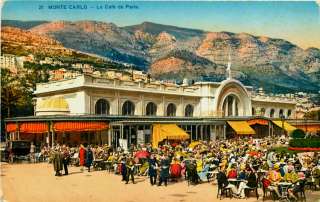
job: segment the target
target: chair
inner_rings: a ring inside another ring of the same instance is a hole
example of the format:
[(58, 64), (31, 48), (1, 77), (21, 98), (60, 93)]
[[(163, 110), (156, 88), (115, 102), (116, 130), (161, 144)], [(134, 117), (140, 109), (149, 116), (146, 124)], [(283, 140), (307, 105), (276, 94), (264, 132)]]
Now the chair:
[(256, 196), (257, 200), (259, 199), (258, 188), (258, 178), (256, 181), (256, 186), (252, 187), (245, 188), (245, 195), (247, 199), (249, 197), (249, 193), (252, 191), (255, 191)]
[(270, 195), (272, 199), (274, 202), (275, 200), (274, 192), (266, 187), (264, 181), (267, 179), (263, 178), (261, 181), (262, 183), (263, 197), (263, 202), (267, 196), (268, 198), (268, 195), (269, 193), (269, 197)]
[(316, 192), (317, 188), (317, 185), (316, 187), (315, 180), (311, 177), (307, 179), (305, 185), (306, 188), (308, 186), (310, 190), (312, 190), (312, 186)]
[(218, 186), (217, 197), (218, 199), (220, 195), (220, 200), (221, 200), (223, 195), (225, 195), (225, 197), (228, 197), (228, 194), (231, 200), (232, 196), (231, 188), (229, 188), (223, 187), (218, 181)]
[(305, 180), (304, 180), (299, 183), (301, 183), (300, 187), (301, 186), (300, 188), (296, 193), (297, 198), (300, 198), (306, 200), (305, 190), (305, 186), (307, 181)]

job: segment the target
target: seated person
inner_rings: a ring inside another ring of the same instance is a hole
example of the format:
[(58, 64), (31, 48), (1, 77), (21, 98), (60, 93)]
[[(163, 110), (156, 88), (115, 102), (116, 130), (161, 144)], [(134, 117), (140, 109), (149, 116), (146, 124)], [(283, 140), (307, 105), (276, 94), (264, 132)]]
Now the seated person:
[(207, 177), (210, 167), (210, 165), (208, 164), (206, 164), (201, 172), (198, 172), (198, 175), (201, 181), (207, 181), (208, 179), (208, 177)]
[(221, 188), (230, 188), (233, 194), (233, 195), (237, 197), (238, 195), (237, 196), (237, 191), (236, 186), (228, 182), (228, 179), (225, 173), (226, 173), (226, 171), (224, 167), (220, 167), (219, 174), (218, 172), (217, 177), (218, 187)]
[(269, 190), (274, 191), (279, 198), (281, 197), (281, 196), (278, 189), (278, 185), (281, 180), (281, 175), (279, 171), (279, 166), (280, 165), (276, 164), (273, 167), (273, 169), (269, 169), (268, 175), (267, 178), (270, 182), (271, 183), (268, 187)]
[(257, 187), (257, 177), (255, 173), (254, 173), (252, 168), (248, 167), (247, 170), (244, 180), (243, 178), (241, 182), (240, 182), (237, 194), (241, 197), (239, 198), (245, 198), (245, 189), (248, 188), (253, 188)]
[(294, 184), (293, 187), (288, 189), (289, 198), (293, 198), (293, 199), (297, 200), (296, 194), (301, 191), (303, 190), (305, 182), (305, 176), (303, 172), (299, 172), (298, 175), (298, 179), (297, 183)]
[(247, 172), (246, 174), (246, 169), (245, 165), (241, 165), (240, 168), (240, 172), (237, 178), (239, 180), (246, 180)]
[(229, 170), (227, 175), (228, 179), (236, 179), (237, 177), (237, 175), (236, 164), (232, 164), (230, 170)]
[(286, 182), (295, 183), (298, 181), (298, 176), (296, 172), (294, 171), (294, 167), (292, 166), (288, 166), (288, 172), (286, 173), (285, 174), (283, 178)]
[(314, 178), (316, 186), (319, 187), (320, 185), (320, 161), (316, 164), (318, 165), (314, 167), (312, 171), (312, 174)]

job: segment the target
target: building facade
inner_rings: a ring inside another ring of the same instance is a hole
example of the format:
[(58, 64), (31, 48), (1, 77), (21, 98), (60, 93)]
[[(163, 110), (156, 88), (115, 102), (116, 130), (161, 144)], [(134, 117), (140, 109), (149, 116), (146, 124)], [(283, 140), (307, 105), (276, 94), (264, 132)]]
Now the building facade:
[[(280, 128), (285, 128), (284, 120), (294, 116), (296, 101), (283, 97), (271, 97), (261, 94), (255, 94), (251, 86), (244, 86), (240, 81), (230, 78), (220, 82), (197, 82), (190, 85), (186, 82), (180, 85), (147, 79), (134, 79), (133, 77), (107, 78), (91, 74), (92, 75), (80, 75), (73, 78), (37, 84), (35, 93), (35, 116), (6, 119), (6, 132), (10, 135), (10, 139), (28, 138), (34, 141), (44, 142), (52, 146), (56, 143), (67, 143), (71, 145), (76, 145), (80, 143), (108, 144), (114, 147), (120, 146), (127, 148), (130, 144), (153, 143), (154, 133), (154, 127), (160, 128), (164, 127), (166, 131), (184, 131), (190, 137), (188, 141), (201, 140), (211, 140), (235, 137), (237, 135), (255, 135), (259, 137), (281, 134), (285, 131)], [(163, 134), (157, 137), (157, 142), (175, 134)]]
[(97, 77), (90, 75), (81, 75), (71, 79), (53, 82), (38, 84), (35, 92), (36, 98), (36, 115), (51, 115), (54, 113), (47, 109), (43, 109), (43, 103), (54, 98), (63, 99), (67, 103), (66, 108), (59, 113), (55, 110), (58, 114), (63, 113), (67, 115), (95, 114), (140, 116), (185, 117), (243, 117), (255, 115), (273, 118), (279, 118), (283, 115), (286, 119), (294, 116), (296, 101), (281, 97), (272, 97), (261, 95), (253, 95), (252, 91), (252, 87), (245, 86), (237, 80), (233, 79), (228, 79), (221, 82), (197, 82), (192, 85), (183, 84), (181, 85), (157, 82), (133, 81), (129, 80), (109, 79)]

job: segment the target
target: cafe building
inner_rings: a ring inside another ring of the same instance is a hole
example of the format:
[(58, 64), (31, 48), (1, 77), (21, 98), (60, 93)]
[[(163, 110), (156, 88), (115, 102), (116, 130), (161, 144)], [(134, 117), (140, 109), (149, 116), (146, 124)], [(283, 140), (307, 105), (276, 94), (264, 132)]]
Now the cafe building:
[(68, 79), (37, 84), (35, 92), (35, 116), (10, 118), (5, 120), (7, 139), (28, 139), (35, 142), (52, 146), (58, 143), (62, 144), (77, 145), (81, 143), (98, 144), (108, 144), (116, 147), (120, 146), (127, 147), (132, 144), (138, 144), (151, 143), (156, 146), (164, 141), (197, 140), (210, 140), (248, 136), (259, 137), (279, 135), (284, 131), (289, 132), (295, 129), (287, 120), (294, 116), (296, 104), (294, 100), (283, 97), (272, 97), (253, 92), (252, 87), (244, 85), (239, 81), (230, 77), (221, 82), (196, 82), (192, 84), (185, 81), (181, 85), (157, 81), (109, 78), (85, 74)]

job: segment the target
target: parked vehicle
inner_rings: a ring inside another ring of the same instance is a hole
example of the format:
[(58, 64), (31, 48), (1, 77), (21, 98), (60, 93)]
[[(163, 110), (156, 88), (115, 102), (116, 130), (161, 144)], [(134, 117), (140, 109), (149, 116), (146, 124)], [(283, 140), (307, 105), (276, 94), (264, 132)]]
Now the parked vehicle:
[(30, 149), (31, 147), (31, 143), (30, 141), (22, 140), (15, 140), (13, 141), (8, 141), (6, 144), (5, 155), (5, 159), (6, 159), (10, 162), (12, 162), (24, 160), (29, 160)]

